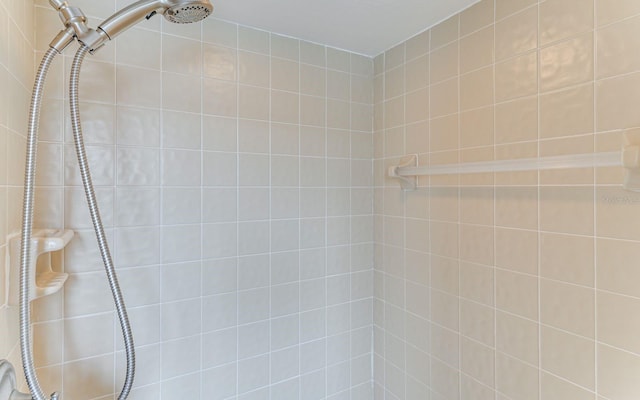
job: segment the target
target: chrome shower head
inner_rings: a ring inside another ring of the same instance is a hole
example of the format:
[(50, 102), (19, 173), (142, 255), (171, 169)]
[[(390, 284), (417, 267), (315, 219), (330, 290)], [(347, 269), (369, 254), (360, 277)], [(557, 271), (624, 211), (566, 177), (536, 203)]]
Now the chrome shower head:
[(98, 28), (111, 39), (120, 33), (146, 18), (147, 19), (158, 13), (163, 14), (167, 20), (176, 23), (188, 23), (200, 21), (212, 14), (213, 6), (209, 0), (141, 0), (126, 7), (115, 14), (102, 23)]
[(208, 17), (213, 12), (213, 7), (209, 1), (195, 0), (197, 1), (190, 0), (192, 1), (183, 1), (176, 5), (167, 9), (163, 14), (168, 21), (181, 24), (188, 23), (198, 22)]

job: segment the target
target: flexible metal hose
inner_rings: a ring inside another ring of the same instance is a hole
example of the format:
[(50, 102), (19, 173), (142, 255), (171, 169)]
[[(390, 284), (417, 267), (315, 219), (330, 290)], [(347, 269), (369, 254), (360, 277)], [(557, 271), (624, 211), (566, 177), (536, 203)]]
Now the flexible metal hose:
[(75, 55), (71, 68), (70, 83), (70, 98), (71, 120), (78, 162), (89, 209), (101, 255), (112, 293), (121, 327), (125, 345), (127, 368), (125, 381), (117, 400), (123, 400), (127, 398), (131, 390), (135, 372), (135, 353), (133, 337), (123, 297), (119, 285), (102, 222), (92, 182), (83, 139), (78, 96), (79, 82), (81, 67), (89, 48), (82, 45)]
[[(49, 49), (44, 56), (37, 72), (33, 90), (29, 116), (26, 158), (21, 241), (20, 284), (20, 338), (21, 354), (23, 362), (23, 368), (29, 388), (34, 400), (47, 400), (39, 384), (35, 370), (32, 349), (32, 341), (30, 327), (31, 313), (29, 296), (30, 258), (34, 202), (34, 191), (38, 136), (38, 129), (45, 79), (51, 64), (57, 54), (57, 50)], [(59, 397), (54, 393), (50, 398), (54, 400)]]

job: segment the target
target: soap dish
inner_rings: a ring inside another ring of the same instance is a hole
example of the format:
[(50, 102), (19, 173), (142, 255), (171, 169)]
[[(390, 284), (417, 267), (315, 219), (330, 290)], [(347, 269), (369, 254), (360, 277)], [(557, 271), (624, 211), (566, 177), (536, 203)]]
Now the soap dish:
[[(58, 292), (67, 280), (69, 274), (53, 270), (53, 254), (61, 250), (70, 242), (74, 235), (73, 230), (38, 229), (33, 231), (31, 239), (31, 244), (29, 288), (29, 299), (31, 300)], [(9, 265), (9, 305), (17, 305), (19, 301), (20, 281), (20, 267), (21, 237), (20, 232), (9, 236), (8, 241), (10, 247), (7, 253), (7, 265)]]

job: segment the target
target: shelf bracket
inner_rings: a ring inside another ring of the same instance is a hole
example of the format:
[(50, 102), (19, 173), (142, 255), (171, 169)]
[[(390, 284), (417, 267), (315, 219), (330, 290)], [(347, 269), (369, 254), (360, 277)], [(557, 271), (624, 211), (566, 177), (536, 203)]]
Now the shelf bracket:
[(417, 176), (403, 176), (398, 174), (398, 169), (408, 167), (417, 167), (418, 163), (418, 158), (416, 154), (412, 154), (401, 158), (398, 165), (389, 167), (388, 176), (398, 180), (403, 191), (412, 191), (416, 190), (417, 186)]

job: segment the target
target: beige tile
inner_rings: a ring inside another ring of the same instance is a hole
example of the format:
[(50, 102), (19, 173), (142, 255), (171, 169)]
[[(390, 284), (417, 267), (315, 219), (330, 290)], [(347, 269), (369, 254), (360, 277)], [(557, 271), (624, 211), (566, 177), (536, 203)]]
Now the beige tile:
[(542, 327), (541, 332), (541, 361), (543, 369), (593, 391), (595, 387), (595, 343), (592, 339), (587, 339), (560, 331), (549, 327)]
[[(320, 97), (310, 96), (300, 96), (300, 121), (301, 125), (324, 127), (326, 123), (327, 119), (326, 100)], [(248, 97), (248, 101), (253, 98)], [(269, 105), (267, 104), (266, 108), (268, 109)]]
[(238, 88), (237, 84), (224, 82), (211, 79), (203, 79), (203, 112), (206, 114), (233, 117), (237, 117), (237, 94)]
[(424, 121), (428, 119), (429, 115), (429, 88), (423, 88), (407, 94), (405, 100), (405, 122), (408, 124), (420, 121)]
[[(8, 291), (9, 286), (8, 279), (8, 271), (9, 267), (7, 263), (3, 262), (0, 268), (0, 273), (3, 278), (3, 284), (0, 288), (0, 305), (4, 307), (7, 301)], [(5, 256), (7, 248), (4, 244), (0, 248), (0, 255), (2, 258), (2, 260), (5, 260)], [(0, 226), (0, 231), (4, 232), (5, 228), (2, 226)], [(0, 197), (3, 196), (4, 190), (0, 190)], [(0, 200), (0, 207), (2, 206), (3, 200)], [(1, 240), (4, 241), (5, 239)]]
[(585, 85), (543, 95), (540, 96), (540, 134), (541, 138), (546, 138), (567, 136), (579, 134), (590, 133), (594, 131), (594, 89), (593, 84)]
[[(404, 85), (405, 77), (405, 71), (404, 64), (400, 66), (389, 70), (385, 73), (384, 88), (385, 99), (391, 99), (398, 96), (403, 94), (405, 91)], [(329, 79), (327, 76), (327, 80)]]
[[(351, 86), (351, 77), (348, 73), (339, 71), (327, 70), (327, 98), (345, 101), (349, 101), (351, 98), (350, 84)], [(286, 73), (286, 76), (276, 80), (275, 78), (271, 78), (271, 88), (273, 89), (286, 90), (293, 92), (297, 91), (297, 82), (292, 82), (297, 79), (296, 77), (296, 72), (291, 71), (290, 73)], [(279, 81), (287, 81), (287, 85), (283, 89), (279, 86), (285, 86)], [(294, 63), (289, 64), (295, 68), (296, 64)], [(286, 71), (286, 68), (282, 68), (283, 72)], [(403, 88), (401, 84), (399, 88)]]
[(593, 235), (594, 229), (594, 194), (592, 188), (574, 187), (542, 187), (540, 190), (540, 230), (572, 234)]
[(637, 371), (640, 370), (640, 357), (599, 343), (597, 350), (598, 354), (597, 368), (598, 370), (597, 382), (598, 388), (598, 394), (613, 400), (634, 399), (640, 391), (640, 380), (637, 379)]
[[(64, 380), (63, 390), (67, 397), (74, 398), (98, 398), (102, 396), (108, 396), (113, 390), (114, 359), (112, 355), (103, 356), (85, 359), (69, 363), (65, 363), (63, 367), (63, 374), (66, 376), (73, 376), (79, 378), (75, 380)], [(79, 381), (84, 383), (81, 386), (74, 383)]]
[(386, 53), (381, 53), (373, 59), (374, 75), (378, 75), (384, 72), (385, 59)]
[(459, 291), (459, 264), (458, 260), (432, 255), (431, 258), (431, 275), (430, 279), (432, 288), (454, 295), (458, 295)]
[(538, 233), (535, 231), (497, 228), (495, 232), (496, 250), (496, 258), (495, 262), (498, 267), (524, 273), (533, 274), (537, 274), (538, 262)]
[(507, 355), (497, 352), (496, 355), (496, 388), (499, 392), (504, 393), (507, 397), (499, 395), (498, 400), (516, 399), (523, 400), (537, 400), (539, 397), (539, 371), (536, 367), (529, 365)]
[[(620, 143), (624, 143), (622, 136), (622, 131), (613, 131), (609, 132), (606, 132), (595, 135), (595, 152), (620, 151)], [(604, 185), (609, 184), (618, 185), (624, 181), (624, 168), (620, 167), (602, 167), (600, 168), (596, 168), (596, 173), (595, 177), (597, 185)]]
[(612, 292), (638, 297), (640, 298), (640, 289), (636, 283), (640, 273), (635, 262), (640, 256), (640, 247), (637, 242), (606, 239), (597, 239), (596, 242), (597, 249), (596, 253), (598, 288)]
[(270, 35), (271, 45), (271, 55), (277, 57), (283, 58), (295, 61), (299, 61), (299, 49), (300, 45), (298, 40), (293, 38), (278, 35), (273, 33)]
[(505, 17), (522, 10), (528, 7), (537, 3), (537, 0), (496, 0), (496, 19), (499, 20)]
[(460, 256), (461, 260), (484, 265), (494, 265), (494, 231), (492, 227), (462, 224), (460, 228)]
[(482, 343), (487, 346), (492, 347), (495, 345), (495, 309), (491, 307), (486, 306), (473, 302), (465, 300), (460, 300), (460, 333), (465, 336)]
[(33, 325), (34, 355), (34, 363), (37, 368), (58, 364), (62, 364), (64, 360), (63, 355), (64, 333), (64, 322), (60, 320), (36, 324)]
[(494, 379), (495, 350), (490, 347), (485, 346), (477, 342), (468, 339), (462, 338), (460, 345), (461, 371), (476, 379), (482, 383), (489, 386), (493, 385)]
[[(493, 146), (486, 146), (482, 147), (478, 147), (460, 150), (460, 161), (464, 163), (491, 161), (495, 160)], [(470, 174), (460, 174), (460, 186), (468, 186), (472, 187), (477, 186), (492, 186), (494, 182), (493, 173), (474, 173)]]
[(539, 341), (538, 332), (538, 324), (532, 321), (528, 320), (509, 314), (498, 311), (496, 314), (496, 350), (502, 352), (532, 365), (538, 365), (538, 345)]
[(493, 145), (494, 137), (494, 106), (487, 107), (461, 112), (460, 117), (460, 146), (463, 148)]
[[(570, 154), (585, 154), (592, 153), (594, 149), (593, 147), (594, 139), (593, 135), (583, 135), (579, 136), (563, 138), (559, 139), (547, 140), (540, 142), (540, 157), (565, 155)], [(593, 168), (570, 168), (563, 169), (540, 171), (540, 185), (576, 185), (580, 184), (589, 185), (593, 185), (594, 181), (594, 172)]]
[(599, 341), (618, 348), (638, 354), (640, 351), (640, 338), (635, 334), (640, 328), (640, 300), (635, 298), (627, 297), (605, 292), (599, 291), (597, 295), (597, 312), (598, 318), (597, 325)]
[(428, 121), (421, 121), (423, 122), (414, 123), (406, 126), (405, 131), (406, 150), (405, 153), (416, 153), (421, 154), (429, 152), (429, 125)]
[(459, 386), (460, 374), (459, 370), (451, 368), (451, 367), (433, 358), (432, 357), (431, 369), (432, 393), (430, 398), (433, 400), (450, 399), (457, 399), (459, 396)]
[(269, 108), (270, 102), (268, 89), (252, 86), (240, 85), (238, 92), (238, 117), (245, 118), (256, 119), (265, 121), (269, 119)]
[[(389, 129), (385, 131), (384, 138), (384, 154), (385, 158), (392, 157), (400, 157), (404, 155), (404, 131), (400, 126), (399, 128)], [(397, 161), (393, 163), (397, 165)]]
[(459, 24), (460, 18), (458, 14), (457, 14), (452, 17), (431, 28), (431, 50), (433, 50), (442, 47), (442, 46), (458, 39), (459, 35)]
[(431, 253), (452, 258), (457, 257), (458, 253), (458, 227), (456, 223), (431, 221)]
[(593, 3), (580, 0), (548, 0), (540, 4), (540, 37), (541, 45), (564, 39), (577, 34), (593, 29), (594, 21), (594, 7)]
[(430, 30), (424, 31), (411, 38), (406, 41), (406, 59), (407, 61), (415, 59), (419, 57), (423, 56), (429, 52), (430, 40)]
[(407, 219), (405, 222), (405, 247), (408, 249), (427, 253), (429, 249), (429, 223), (427, 220), (413, 219)]
[(537, 53), (534, 52), (513, 58), (495, 65), (495, 69), (496, 101), (500, 102), (521, 97), (532, 95), (537, 93), (538, 84), (537, 73), (538, 69), (537, 62)]
[(431, 342), (431, 356), (436, 359), (443, 362), (449, 366), (459, 370), (460, 367), (459, 363), (460, 355), (460, 335), (455, 331), (448, 329), (436, 324), (431, 324), (431, 330), (430, 334)]
[(494, 82), (493, 67), (488, 67), (460, 76), (460, 107), (462, 111), (472, 109), (488, 106), (493, 104), (494, 100)]
[(595, 400), (595, 395), (567, 381), (550, 374), (543, 372), (541, 375), (541, 399), (548, 400), (565, 400), (569, 399), (576, 400)]
[[(300, 64), (300, 70), (299, 74), (300, 78), (300, 92), (304, 94), (319, 96), (325, 96), (326, 92), (326, 69), (304, 64)], [(380, 89), (380, 94), (376, 93), (377, 99), (382, 100), (381, 92), (382, 93)], [(382, 79), (376, 79), (376, 84), (382, 84)]]
[(590, 287), (593, 287), (595, 270), (594, 265), (594, 242), (593, 238), (581, 236), (575, 236), (547, 233), (541, 233), (540, 246), (540, 274), (542, 277)]
[(600, 29), (597, 33), (597, 54), (598, 78), (602, 78), (634, 72), (640, 70), (640, 55), (636, 51), (638, 43), (637, 39), (640, 34), (640, 16), (638, 16)]
[(521, 274), (503, 270), (496, 270), (495, 282), (496, 286), (496, 307), (502, 310), (527, 318), (534, 320), (538, 320), (538, 279), (533, 276)]
[(599, 236), (623, 239), (637, 240), (640, 239), (640, 226), (637, 225), (640, 218), (635, 211), (638, 200), (636, 196), (619, 187), (603, 187), (596, 189), (596, 217), (597, 231)]
[[(457, 114), (451, 114), (447, 116), (431, 119), (430, 132), (430, 150), (433, 152), (451, 150), (455, 150), (458, 148), (459, 140), (459, 119)], [(442, 163), (450, 163), (455, 162), (458, 160), (450, 160)], [(432, 98), (432, 104), (436, 100)], [(431, 159), (435, 164), (436, 160)]]
[[(457, 149), (457, 135), (453, 134), (448, 135), (447, 132), (456, 132), (458, 118), (455, 116), (450, 116), (432, 121), (431, 125), (432, 139), (438, 134), (445, 136), (443, 137), (438, 137), (436, 141), (431, 142), (431, 150), (434, 151), (433, 145), (436, 145), (444, 147), (454, 143), (454, 146), (437, 152), (430, 153), (428, 161), (430, 165), (439, 165), (450, 164), (459, 162), (459, 152), (452, 149)], [(459, 187), (459, 177), (456, 175), (448, 176), (433, 176), (429, 177), (429, 181), (432, 186), (450, 186)]]
[(628, 17), (640, 13), (640, 4), (634, 0), (596, 0), (596, 5), (597, 25), (600, 26), (627, 18)]
[(459, 42), (457, 41), (433, 51), (430, 55), (430, 81), (432, 84), (453, 78), (459, 73)]
[(493, 23), (494, 21), (494, 1), (488, 0), (482, 0), (463, 11), (460, 15), (460, 33), (462, 37)]
[[(295, 93), (271, 90), (271, 119), (276, 122), (293, 123), (299, 123), (299, 114), (297, 109), (299, 102), (299, 95)], [(348, 119), (348, 116), (343, 116), (340, 114), (334, 118), (331, 112), (332, 108), (331, 106), (337, 102), (333, 101), (328, 101), (327, 106), (327, 122), (328, 126), (337, 127), (339, 128), (345, 126), (344, 118)], [(338, 104), (337, 108), (344, 108)]]
[(494, 197), (493, 188), (474, 187), (460, 188), (460, 221), (466, 223), (488, 225), (493, 225)]
[(499, 104), (495, 106), (495, 139), (496, 143), (508, 143), (533, 140), (538, 138), (538, 97), (528, 97)]
[(384, 57), (384, 70), (388, 71), (403, 64), (405, 61), (405, 42), (404, 42), (386, 51)]
[(236, 50), (214, 45), (203, 44), (203, 72), (204, 76), (219, 79), (234, 81), (237, 75), (237, 52)]
[(537, 48), (538, 23), (538, 12), (537, 8), (533, 7), (495, 23), (495, 41), (496, 60), (502, 60)]
[(384, 103), (384, 125), (386, 129), (391, 128), (399, 126), (404, 124), (404, 107), (405, 105), (403, 97), (396, 97), (396, 98), (389, 100)]
[(430, 215), (432, 215), (432, 220), (455, 222), (459, 221), (458, 209), (459, 201), (457, 188), (432, 188), (430, 193), (429, 210)]
[(488, 305), (493, 307), (494, 303), (494, 272), (493, 268), (464, 262), (460, 263), (460, 296), (467, 299), (483, 304)]
[(593, 289), (586, 288), (545, 279), (542, 279), (540, 289), (540, 310), (541, 314), (540, 319), (542, 323), (589, 338), (594, 338), (595, 332), (595, 293)]
[(269, 33), (265, 31), (243, 26), (238, 26), (238, 48), (258, 53), (268, 54), (270, 50), (270, 40)]
[(590, 32), (565, 42), (550, 46), (540, 50), (540, 91), (546, 91), (559, 89), (593, 80), (594, 76), (594, 54), (593, 33)]
[(454, 331), (458, 331), (459, 327), (459, 297), (435, 290), (431, 290), (431, 309), (430, 313), (432, 322)]
[(640, 73), (634, 73), (629, 75), (598, 81), (596, 85), (596, 102), (597, 106), (596, 110), (597, 126), (598, 131), (605, 131), (633, 127), (640, 125), (640, 115), (634, 112), (633, 105), (640, 101), (640, 93), (634, 89), (640, 85)]
[(238, 74), (240, 83), (248, 84), (257, 86), (266, 87), (268, 88), (270, 83), (270, 69), (264, 67), (269, 65), (269, 57), (264, 55), (242, 51), (238, 51)]
[(537, 229), (538, 221), (537, 222), (538, 212), (538, 189), (531, 187), (515, 187), (513, 188), (499, 187), (496, 190), (496, 214), (495, 218), (497, 226), (527, 229)]
[(405, 69), (405, 87), (411, 90), (426, 87), (429, 83), (429, 55), (425, 55), (407, 62)]
[(463, 374), (461, 378), (461, 399), (468, 400), (466, 399), (483, 400), (495, 400), (496, 396), (495, 389), (493, 389), (493, 385), (489, 386), (486, 386), (464, 374)]
[(299, 63), (292, 61), (275, 58), (271, 58), (271, 89), (285, 90), (295, 92), (299, 92)]
[(460, 72), (464, 73), (492, 64), (494, 61), (494, 27), (490, 26), (460, 39)]

